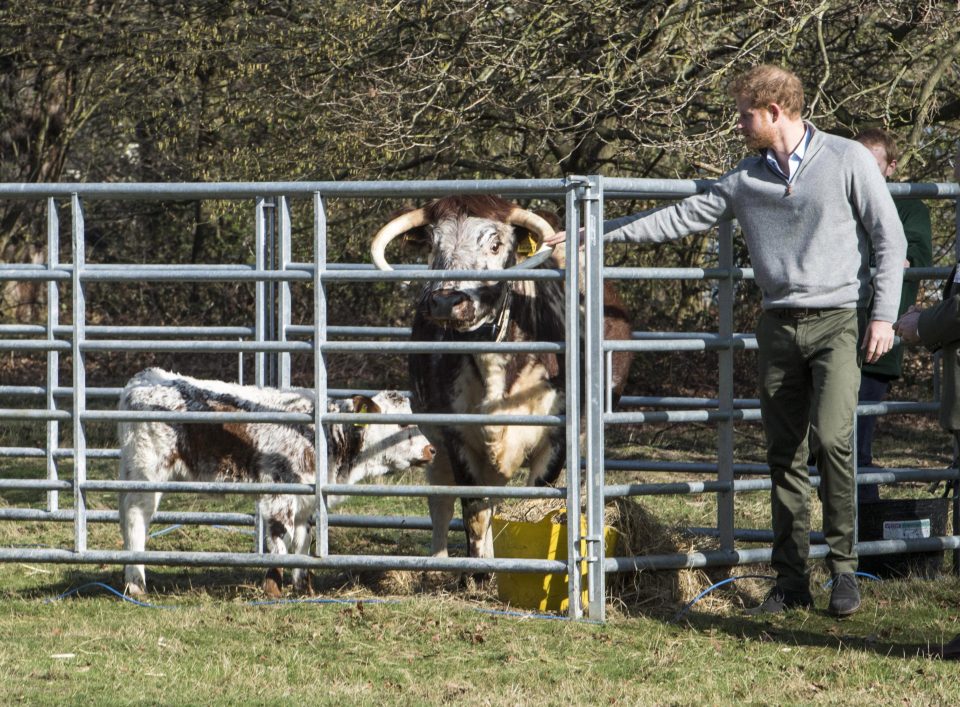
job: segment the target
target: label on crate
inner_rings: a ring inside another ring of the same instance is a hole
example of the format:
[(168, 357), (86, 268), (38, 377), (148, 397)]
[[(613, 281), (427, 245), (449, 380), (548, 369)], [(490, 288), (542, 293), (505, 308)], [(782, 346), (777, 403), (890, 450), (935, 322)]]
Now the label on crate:
[(930, 519), (924, 518), (925, 519), (894, 521), (883, 521), (883, 540), (889, 540), (893, 539), (900, 540), (928, 538), (931, 536), (931, 526)]

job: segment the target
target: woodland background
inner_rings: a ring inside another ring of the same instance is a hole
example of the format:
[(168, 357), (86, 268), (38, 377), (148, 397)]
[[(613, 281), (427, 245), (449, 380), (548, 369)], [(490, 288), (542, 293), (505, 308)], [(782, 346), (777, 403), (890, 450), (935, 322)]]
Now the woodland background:
[[(960, 124), (960, 4), (948, 2), (821, 2), (575, 0), (553, 1), (397, 0), (393, 2), (244, 0), (24, 0), (0, 4), (0, 182), (147, 182), (541, 178), (590, 173), (624, 177), (713, 178), (733, 166), (745, 154), (726, 87), (733, 75), (758, 62), (780, 63), (797, 71), (808, 90), (805, 116), (821, 129), (844, 135), (875, 125), (894, 131), (903, 149), (898, 180), (947, 182)], [(97, 202), (87, 206), (88, 261), (96, 263), (252, 263), (252, 205), (205, 200), (201, 203)], [(252, 286), (90, 285), (91, 324), (252, 324)], [(708, 330), (716, 326), (710, 284), (686, 281), (625, 286), (636, 329)], [(337, 286), (331, 294), (330, 323), (403, 325), (410, 319), (410, 293), (391, 285)], [(400, 203), (374, 200), (330, 201), (330, 260), (368, 263), (368, 239)], [(702, 372), (716, 363), (711, 354), (638, 356), (632, 392), (710, 392), (716, 377)], [(46, 237), (42, 202), (0, 201), (0, 257), (5, 262), (43, 262)], [(161, 364), (199, 375), (234, 376), (237, 363), (148, 354), (90, 357), (100, 383), (119, 383), (145, 364)], [(608, 264), (708, 266), (716, 253), (713, 233), (654, 248), (608, 248)], [(331, 366), (335, 376), (375, 385), (403, 383), (403, 361), (356, 357)], [(0, 323), (44, 321), (43, 288), (8, 282), (0, 304)], [(937, 265), (954, 263), (954, 204), (931, 201)], [(13, 352), (0, 363), (0, 378), (11, 383), (43, 379), (43, 357)], [(751, 330), (760, 296), (749, 282), (739, 289), (738, 330)], [(309, 216), (304, 208), (293, 226), (300, 259), (309, 260)], [(751, 396), (753, 359), (744, 355), (737, 396)], [(928, 377), (928, 357), (910, 362), (908, 381)], [(608, 204), (608, 216), (649, 206), (640, 202)], [(298, 322), (310, 322), (309, 292), (301, 292)], [(925, 298), (936, 292), (937, 282), (926, 282)]]

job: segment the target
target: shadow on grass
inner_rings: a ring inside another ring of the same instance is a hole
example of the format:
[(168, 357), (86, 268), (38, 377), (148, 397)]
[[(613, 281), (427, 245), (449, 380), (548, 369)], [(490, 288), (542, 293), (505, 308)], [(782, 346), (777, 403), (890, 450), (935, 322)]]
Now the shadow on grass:
[[(791, 647), (801, 646), (864, 651), (888, 657), (910, 658), (925, 657), (932, 646), (925, 643), (903, 642), (891, 640), (875, 633), (860, 635), (863, 631), (863, 625), (851, 621), (836, 621), (824, 611), (797, 611), (772, 619), (744, 616), (720, 616), (701, 613), (691, 613), (683, 620), (690, 628), (703, 632), (718, 631), (736, 639), (762, 643), (776, 643)], [(821, 625), (820, 620), (832, 623)], [(813, 623), (823, 628), (810, 627)], [(790, 625), (791, 617), (795, 623)]]

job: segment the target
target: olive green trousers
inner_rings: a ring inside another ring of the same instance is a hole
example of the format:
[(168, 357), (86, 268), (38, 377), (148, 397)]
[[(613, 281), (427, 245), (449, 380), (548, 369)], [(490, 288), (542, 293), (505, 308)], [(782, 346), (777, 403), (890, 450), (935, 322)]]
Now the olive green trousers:
[(786, 310), (763, 312), (757, 326), (760, 402), (772, 483), (771, 500), (773, 536), (772, 564), (781, 587), (789, 591), (805, 590), (809, 584), (808, 562), (810, 530), (808, 456), (812, 454), (821, 478), (820, 496), (823, 507), (823, 530), (829, 550), (826, 561), (830, 574), (856, 572), (855, 521), (856, 493), (852, 442), (860, 377), (858, 310), (832, 309), (800, 314)]

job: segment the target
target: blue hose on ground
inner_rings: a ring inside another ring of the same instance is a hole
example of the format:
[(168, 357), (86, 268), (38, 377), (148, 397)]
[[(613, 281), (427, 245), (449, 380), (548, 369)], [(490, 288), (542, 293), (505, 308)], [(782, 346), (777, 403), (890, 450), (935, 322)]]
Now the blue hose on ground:
[[(708, 594), (721, 587), (741, 579), (753, 579), (776, 580), (776, 576), (764, 575), (743, 575), (725, 579), (709, 587), (703, 591), (681, 609), (674, 618), (674, 621), (679, 621), (694, 605)], [(881, 581), (880, 578), (869, 573), (857, 571), (854, 575), (871, 579), (873, 581)], [(833, 578), (823, 585), (824, 590), (832, 586)]]

